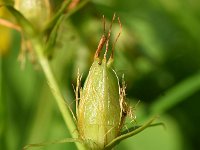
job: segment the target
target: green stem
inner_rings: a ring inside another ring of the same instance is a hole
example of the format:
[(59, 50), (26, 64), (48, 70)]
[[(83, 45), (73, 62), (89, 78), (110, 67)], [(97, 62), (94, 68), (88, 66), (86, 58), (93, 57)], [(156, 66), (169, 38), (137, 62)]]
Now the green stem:
[[(43, 51), (43, 47), (38, 38), (36, 38), (32, 39), (32, 45), (33, 45), (38, 57), (38, 59), (40, 63), (45, 75), (50, 88), (56, 101), (60, 111), (62, 115), (66, 125), (69, 131), (73, 138), (78, 138), (78, 131), (75, 124), (72, 116), (70, 111), (66, 106), (66, 104), (64, 98), (61, 93), (58, 85), (55, 79), (52, 71), (48, 60), (44, 54)], [(85, 149), (83, 145), (77, 142), (76, 143), (77, 148), (81, 150)]]

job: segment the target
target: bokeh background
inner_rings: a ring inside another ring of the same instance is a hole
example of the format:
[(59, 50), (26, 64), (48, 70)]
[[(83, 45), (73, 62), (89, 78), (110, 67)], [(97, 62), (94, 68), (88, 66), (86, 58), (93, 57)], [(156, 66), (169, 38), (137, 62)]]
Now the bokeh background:
[[(123, 27), (121, 36), (118, 41), (115, 48), (115, 57), (114, 67), (120, 79), (123, 73), (127, 84), (127, 97), (130, 104), (134, 106), (134, 112), (137, 118), (135, 123), (130, 123), (130, 119), (126, 124), (128, 126), (139, 125), (146, 121), (156, 113), (161, 117), (156, 121), (165, 123), (165, 128), (160, 126), (149, 128), (139, 134), (120, 143), (115, 150), (127, 149), (136, 150), (197, 150), (200, 146), (200, 115), (199, 111), (200, 103), (200, 0), (194, 0), (116, 0), (91, 0), (83, 7), (71, 16), (60, 25), (56, 47), (51, 60), (52, 67), (64, 95), (68, 99), (70, 99), (69, 104), (73, 108), (75, 99), (72, 84), (75, 85), (78, 67), (83, 75), (82, 85), (83, 84), (88, 72), (90, 66), (93, 60), (93, 56), (103, 31), (102, 22), (102, 14), (106, 17), (107, 29), (114, 12), (120, 17)], [(68, 131), (66, 127), (40, 67), (33, 52), (28, 52), (25, 54), (26, 60), (23, 65), (18, 59), (21, 46), (21, 36), (17, 31), (11, 30), (0, 25), (0, 52), (1, 56), (0, 67), (0, 81), (1, 85), (0, 94), (0, 150), (19, 150), (27, 144), (48, 141), (53, 141), (69, 137)], [(76, 149), (73, 143), (65, 143), (46, 146), (38, 149), (54, 150), (57, 149)], [(119, 31), (119, 25), (116, 21), (113, 25), (112, 31), (111, 44)], [(55, 1), (51, 0), (54, 12), (60, 6), (61, 0)], [(10, 18), (9, 13), (0, 10), (1, 17)]]

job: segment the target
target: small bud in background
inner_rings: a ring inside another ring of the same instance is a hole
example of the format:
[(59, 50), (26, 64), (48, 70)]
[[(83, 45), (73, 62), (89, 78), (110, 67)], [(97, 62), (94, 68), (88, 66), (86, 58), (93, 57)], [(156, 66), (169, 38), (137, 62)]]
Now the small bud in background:
[(15, 5), (14, 7), (22, 13), (36, 28), (40, 30), (43, 29), (46, 24), (50, 18), (51, 8), (50, 9), (50, 4), (49, 0), (15, 0)]

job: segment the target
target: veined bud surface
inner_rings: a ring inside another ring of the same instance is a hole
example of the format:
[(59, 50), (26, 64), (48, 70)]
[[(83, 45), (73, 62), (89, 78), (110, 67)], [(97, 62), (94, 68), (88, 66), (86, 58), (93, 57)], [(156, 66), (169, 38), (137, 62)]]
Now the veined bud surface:
[(90, 69), (89, 74), (87, 78), (80, 96), (79, 108), (78, 113), (78, 127), (81, 138), (85, 140), (90, 140), (94, 143), (90, 146), (91, 149), (103, 149), (104, 146), (110, 142), (119, 135), (121, 119), (120, 114), (121, 110), (119, 100), (120, 96), (119, 95), (119, 88), (118, 79), (114, 71), (108, 63), (104, 59), (100, 65), (98, 60), (94, 60), (94, 61)]
[[(77, 124), (80, 137), (85, 142), (88, 149), (96, 150), (100, 150), (104, 149), (106, 145), (119, 136), (122, 127), (126, 116), (125, 99), (125, 87), (120, 88), (118, 78), (115, 72), (112, 67), (113, 60), (114, 46), (113, 47), (109, 58), (107, 62), (108, 47), (111, 31), (112, 24), (115, 19), (115, 14), (114, 14), (111, 25), (110, 24), (110, 29), (107, 36), (105, 36), (105, 20), (103, 15), (104, 27), (104, 33), (102, 36), (97, 49), (94, 57), (94, 61), (91, 67), (88, 75), (85, 82), (83, 89), (80, 89), (79, 85), (80, 76), (78, 76), (77, 82), (78, 88), (80, 92), (80, 96), (79, 99), (76, 95), (77, 103), (77, 120), (78, 124)], [(100, 59), (100, 54), (104, 46), (105, 44), (106, 48), (103, 59)], [(115, 44), (121, 33), (121, 29), (120, 31), (113, 45)], [(120, 26), (120, 30), (122, 27), (119, 18), (118, 19)]]

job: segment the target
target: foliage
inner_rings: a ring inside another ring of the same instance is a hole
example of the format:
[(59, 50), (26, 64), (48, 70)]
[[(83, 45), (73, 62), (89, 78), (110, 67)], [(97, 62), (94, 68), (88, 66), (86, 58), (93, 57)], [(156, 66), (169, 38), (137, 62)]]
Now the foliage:
[[(114, 66), (119, 77), (124, 73), (127, 84), (127, 96), (131, 104), (136, 107), (135, 112), (137, 117), (136, 123), (127, 121), (127, 127), (137, 124), (142, 124), (144, 120), (155, 114), (160, 115), (160, 121), (165, 122), (166, 130), (159, 128), (151, 128), (121, 143), (115, 149), (130, 149), (151, 150), (164, 149), (168, 150), (197, 149), (200, 142), (198, 136), (200, 133), (199, 126), (200, 124), (198, 111), (200, 94), (200, 76), (199, 72), (200, 64), (200, 47), (199, 42), (200, 28), (200, 2), (196, 0), (191, 1), (187, 0), (159, 0), (155, 1), (151, 0), (139, 1), (141, 0), (128, 1), (112, 0), (108, 1), (104, 0), (91, 0), (86, 4), (62, 21), (58, 28), (56, 41), (52, 40), (56, 45), (50, 58), (53, 69), (63, 94), (72, 108), (75, 106), (75, 98), (72, 86), (76, 84), (77, 68), (83, 73), (82, 79), (84, 82), (90, 66), (93, 60), (93, 56), (103, 31), (101, 18), (104, 14), (107, 20), (111, 19), (114, 12), (120, 17), (123, 27), (122, 34), (116, 45)], [(0, 36), (8, 37), (6, 42), (9, 48), (1, 57), (1, 67), (0, 80), (1, 84), (0, 107), (0, 149), (11, 150), (20, 149), (28, 143), (36, 143), (44, 141), (51, 141), (65, 138), (70, 136), (58, 109), (55, 104), (54, 100), (34, 53), (25, 53), (26, 58), (32, 61), (25, 60), (24, 70), (20, 68), (20, 62), (17, 62), (17, 58), (20, 51), (21, 36), (17, 31), (2, 32), (0, 29)], [(73, 143), (45, 146), (43, 149), (76, 149)], [(113, 24), (112, 42), (119, 29), (117, 24)], [(59, 8), (56, 6), (61, 4), (61, 0), (54, 2), (53, 12)], [(140, 100), (139, 104), (136, 103)]]

